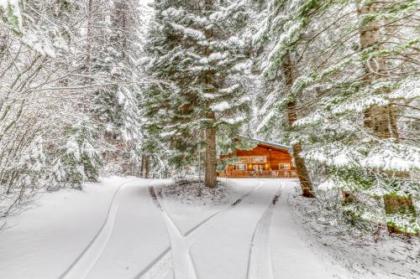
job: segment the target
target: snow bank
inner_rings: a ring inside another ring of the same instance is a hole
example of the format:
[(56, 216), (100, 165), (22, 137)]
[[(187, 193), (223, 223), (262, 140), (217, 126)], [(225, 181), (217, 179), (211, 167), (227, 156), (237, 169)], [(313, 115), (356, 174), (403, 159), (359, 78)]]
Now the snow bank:
[(307, 237), (311, 242), (315, 249), (323, 252), (345, 266), (352, 274), (352, 278), (369, 279), (369, 278), (376, 279), (398, 278), (417, 279), (420, 273), (419, 257), (420, 251), (420, 243), (419, 239), (414, 238), (408, 241), (398, 237), (391, 237), (384, 231), (378, 230), (377, 234), (371, 234), (358, 230), (351, 226), (340, 221), (337, 211), (333, 208), (327, 208), (322, 205), (322, 196), (317, 199), (306, 199), (302, 197), (296, 192), (289, 195), (288, 203), (294, 208), (294, 219), (305, 228)]

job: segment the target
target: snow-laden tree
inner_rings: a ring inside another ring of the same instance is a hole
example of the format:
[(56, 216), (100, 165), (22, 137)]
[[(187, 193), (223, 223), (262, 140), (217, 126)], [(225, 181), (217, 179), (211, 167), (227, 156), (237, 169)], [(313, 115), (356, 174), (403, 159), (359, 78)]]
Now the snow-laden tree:
[[(303, 148), (301, 155), (309, 164), (314, 180), (324, 182), (321, 186), (334, 185), (342, 190), (346, 198), (353, 201), (359, 193), (374, 198), (393, 193), (418, 199), (419, 187), (417, 174), (419, 169), (418, 130), (416, 112), (418, 101), (416, 81), (418, 77), (419, 40), (418, 27), (409, 23), (418, 20), (418, 3), (414, 1), (306, 1), (274, 1), (263, 11), (265, 18), (254, 41), (256, 48), (263, 48), (259, 57), (259, 65), (266, 82), (267, 89), (275, 88), (268, 98), (276, 100), (270, 104), (260, 103), (265, 112), (260, 116), (261, 124), (257, 129), (269, 136), (275, 136), (274, 130), (282, 131), (291, 144), (300, 143)], [(349, 217), (383, 222), (380, 209), (348, 203)], [(388, 226), (400, 222), (397, 226), (409, 232), (419, 230), (411, 214), (410, 221), (397, 221), (398, 217), (387, 217)], [(290, 123), (290, 103), (296, 112), (295, 122)], [(293, 82), (288, 84), (287, 73), (293, 73)], [(278, 81), (277, 76), (283, 76), (282, 81)]]
[(85, 45), (80, 54), (87, 58), (83, 67), (86, 77), (86, 82), (92, 85), (90, 89), (92, 103), (87, 109), (95, 120), (103, 148), (102, 152), (106, 162), (105, 166), (106, 172), (136, 174), (138, 166), (137, 162), (130, 154), (135, 151), (142, 138), (139, 100), (143, 81), (139, 67), (142, 51), (144, 23), (142, 19), (142, 10), (139, 3), (135, 1), (113, 1), (89, 0), (87, 7), (86, 38)]
[(101, 171), (112, 169), (113, 173), (139, 174), (139, 155), (137, 151), (141, 142), (140, 106), (139, 101), (144, 81), (140, 66), (144, 34), (146, 27), (143, 17), (143, 4), (139, 2), (102, 0), (70, 1), (66, 0), (22, 1), (0, 1), (1, 23), (0, 30), (0, 197), (2, 201), (1, 215), (8, 211), (9, 205), (17, 205), (29, 195), (43, 189), (58, 189), (64, 187), (80, 187), (85, 181), (95, 181)]
[(168, 144), (170, 161), (178, 166), (193, 163), (200, 151), (199, 146), (205, 147), (205, 184), (213, 188), (216, 184), (216, 139), (218, 135), (228, 134), (233, 139), (245, 119), (249, 100), (241, 83), (241, 73), (247, 66), (247, 45), (245, 39), (236, 36), (246, 22), (247, 14), (243, 1), (176, 1), (155, 1), (155, 12), (147, 48), (150, 58), (148, 72), (154, 81), (147, 91), (146, 114), (149, 119), (148, 129), (156, 140), (162, 140)]
[[(0, 91), (0, 179), (1, 199), (5, 200), (6, 212), (1, 208), (1, 215), (9, 212), (10, 201), (12, 206), (16, 205), (28, 195), (48, 186), (46, 181), (51, 177), (53, 171), (51, 164), (56, 155), (53, 145), (60, 143), (57, 139), (62, 137), (63, 126), (77, 118), (78, 114), (67, 114), (74, 104), (71, 98), (72, 91), (61, 92), (56, 89), (63, 86), (65, 78), (69, 77), (72, 68), (67, 62), (64, 53), (72, 55), (69, 47), (70, 35), (68, 25), (62, 23), (68, 21), (68, 14), (76, 10), (77, 5), (71, 5), (63, 7), (52, 6), (44, 1), (5, 1), (9, 4), (8, 12), (13, 11), (18, 20), (18, 24), (7, 16), (1, 18), (5, 24), (1, 24), (0, 78), (1, 82)], [(15, 5), (12, 10), (9, 5)]]

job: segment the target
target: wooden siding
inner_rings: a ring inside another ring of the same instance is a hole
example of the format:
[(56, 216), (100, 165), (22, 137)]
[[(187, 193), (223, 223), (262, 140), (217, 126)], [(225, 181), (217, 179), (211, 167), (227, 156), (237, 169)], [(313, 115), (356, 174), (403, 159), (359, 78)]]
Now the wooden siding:
[[(297, 175), (292, 164), (292, 158), (287, 149), (285, 148), (278, 148), (271, 146), (262, 144), (258, 144), (253, 150), (237, 150), (231, 154), (222, 155), (220, 160), (224, 160), (232, 158), (236, 158), (240, 161), (247, 161), (254, 156), (259, 157), (266, 157), (266, 162), (264, 163), (248, 164), (245, 170), (237, 168), (234, 164), (226, 166), (225, 171), (219, 174), (220, 176), (235, 177), (248, 177), (252, 176), (263, 177), (293, 177)], [(283, 169), (279, 168), (279, 164), (287, 164), (291, 167), (288, 169)], [(259, 165), (262, 170), (256, 171), (252, 169), (255, 165)]]
[(273, 170), (279, 170), (279, 164), (282, 163), (287, 163), (291, 164), (292, 159), (288, 151), (289, 150), (274, 149), (274, 148), (262, 145), (258, 145), (258, 146), (251, 150), (236, 150), (236, 154), (234, 154), (238, 157), (245, 156), (266, 156), (267, 158), (267, 162), (270, 166), (272, 171)]

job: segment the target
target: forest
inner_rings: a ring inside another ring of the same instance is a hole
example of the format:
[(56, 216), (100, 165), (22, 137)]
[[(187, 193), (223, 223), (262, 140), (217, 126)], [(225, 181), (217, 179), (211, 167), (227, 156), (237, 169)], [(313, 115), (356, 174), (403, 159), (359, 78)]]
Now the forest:
[(41, 192), (65, 189), (83, 189), (83, 185), (109, 175), (183, 179), (203, 175), (204, 186), (217, 187), (218, 156), (234, 149), (238, 135), (274, 141), (290, 146), (303, 196), (316, 199), (320, 210), (334, 210), (339, 218), (363, 230), (375, 231), (385, 224), (389, 232), (419, 235), (420, 173), (420, 5), (418, 0), (159, 0), (152, 1), (114, 0), (0, 0), (0, 217), (7, 217)]

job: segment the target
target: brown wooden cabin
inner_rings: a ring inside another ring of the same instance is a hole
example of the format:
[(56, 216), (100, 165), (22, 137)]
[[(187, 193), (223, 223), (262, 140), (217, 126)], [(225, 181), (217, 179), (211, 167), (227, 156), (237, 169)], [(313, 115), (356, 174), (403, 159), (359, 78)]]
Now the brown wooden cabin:
[(229, 177), (233, 178), (246, 177), (268, 177), (270, 178), (275, 177), (279, 178), (292, 177), (296, 177), (296, 172), (292, 157), (289, 153), (289, 147), (283, 145), (256, 140), (253, 140), (257, 142), (257, 146), (250, 150), (243, 150), (237, 149), (232, 153), (220, 156), (220, 160), (226, 160), (227, 162), (224, 171), (217, 173), (221, 177)]

